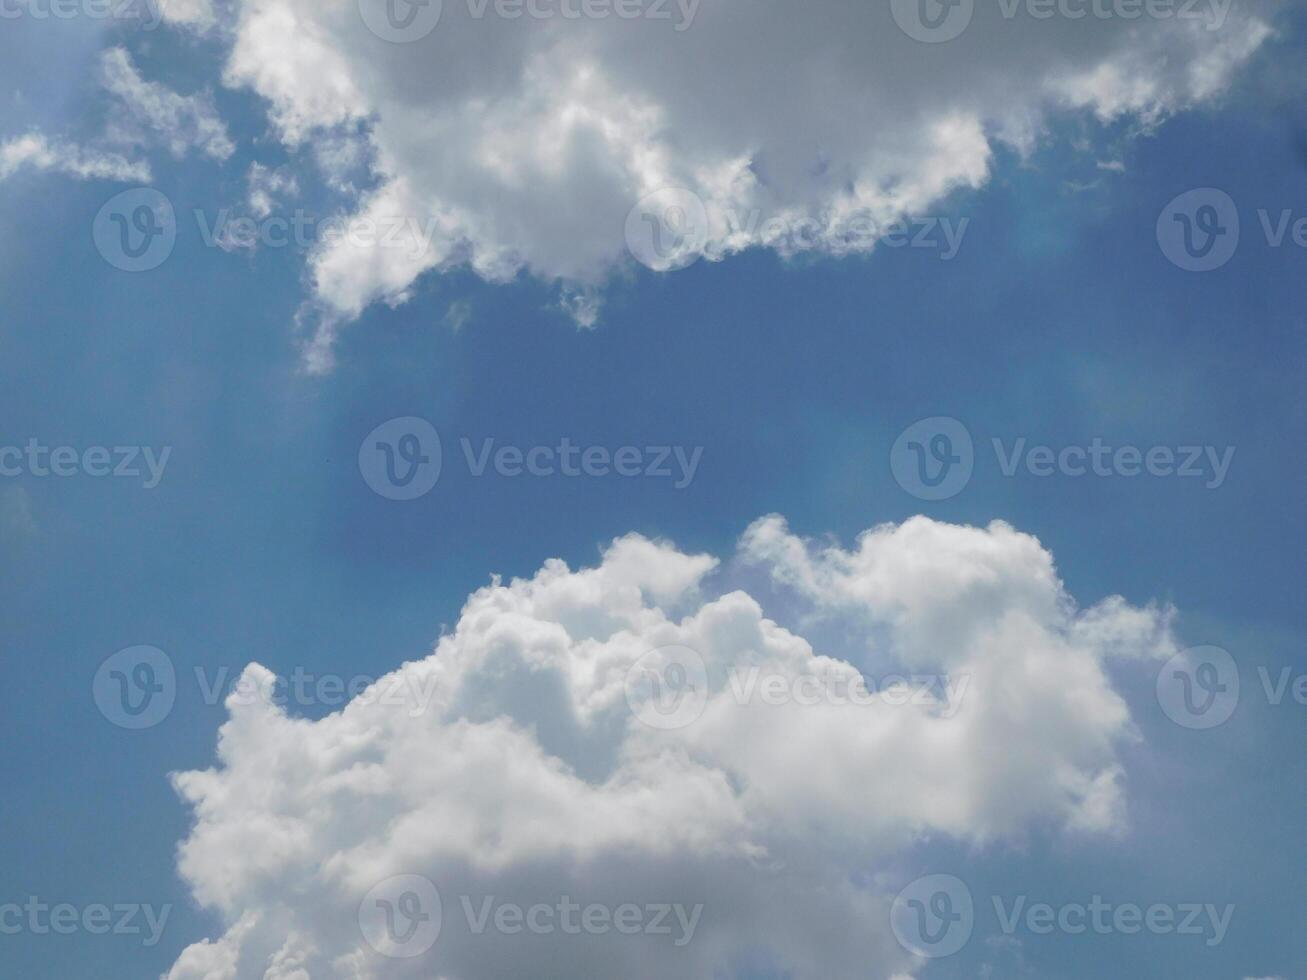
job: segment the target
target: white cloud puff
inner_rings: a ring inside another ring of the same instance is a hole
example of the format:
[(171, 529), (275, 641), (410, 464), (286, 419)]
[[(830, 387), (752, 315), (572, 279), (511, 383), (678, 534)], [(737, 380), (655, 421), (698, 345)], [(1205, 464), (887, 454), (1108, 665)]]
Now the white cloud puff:
[[(634, 205), (652, 193), (684, 187), (704, 203), (702, 234), (689, 235), (675, 264), (701, 254), (716, 258), (753, 246), (843, 254), (872, 248), (887, 225), (905, 216), (923, 215), (954, 190), (979, 187), (988, 179), (996, 143), (1030, 151), (1056, 112), (1087, 112), (1107, 122), (1129, 116), (1146, 124), (1217, 96), (1272, 30), (1263, 2), (1185, 6), (1202, 17), (1035, 17), (1023, 3), (979, 3), (969, 29), (948, 44), (920, 44), (896, 25), (891, 4), (836, 0), (809, 3), (636, 0), (585, 5), (610, 11), (607, 17), (564, 17), (584, 5), (566, 0), (444, 0), (436, 27), (414, 43), (392, 43), (369, 30), (357, 0), (235, 0), (226, 81), (262, 94), (281, 138), (291, 146), (361, 133), (377, 182), (356, 204), (359, 216), (407, 230), (382, 243), (339, 240), (316, 251), (311, 268), (320, 326), (309, 352), (311, 366), (329, 366), (333, 331), (374, 301), (402, 302), (426, 271), (466, 264), (492, 282), (524, 272), (572, 289), (598, 286), (629, 261), (623, 227)], [(364, 0), (362, 6), (375, 24), (388, 0)], [(589, 324), (596, 307), (589, 301), (580, 309)]]
[(163, 4), (160, 12), (164, 21), (179, 26), (184, 26), (201, 34), (216, 26), (217, 19), (213, 6), (212, 0), (167, 0)]
[[(477, 980), (508, 976), (730, 977), (761, 955), (798, 978), (889, 977), (911, 971), (914, 963), (888, 936), (889, 871), (916, 843), (940, 837), (978, 846), (1016, 839), (1036, 826), (1083, 834), (1121, 829), (1125, 786), (1118, 748), (1134, 735), (1126, 705), (1107, 679), (1109, 658), (1164, 658), (1173, 652), (1168, 610), (1132, 608), (1118, 598), (1082, 611), (1063, 590), (1049, 554), (1033, 538), (999, 522), (980, 530), (918, 518), (869, 530), (851, 551), (800, 540), (775, 516), (750, 527), (731, 566), (634, 535), (613, 542), (597, 567), (575, 571), (553, 559), (531, 579), (493, 582), (470, 597), (456, 626), (426, 659), (406, 664), (339, 712), (313, 722), (259, 698), (230, 697), (215, 769), (176, 775), (176, 788), (194, 809), (195, 826), (180, 850), (180, 869), (198, 901), (226, 921), (226, 934), (186, 949), (169, 980), (324, 977)], [(701, 911), (690, 942), (656, 934), (477, 933), (465, 910), (506, 902), (557, 906), (565, 897), (583, 906), (664, 903)], [(378, 882), (418, 874), (438, 886), (444, 913), (440, 935), (422, 956), (391, 959), (372, 946), (358, 912)], [(800, 619), (831, 621), (862, 653), (831, 656), (765, 614), (758, 598), (724, 583), (754, 566), (766, 569), (780, 586), (772, 601), (798, 606)], [(799, 697), (800, 691), (841, 691), (865, 676), (875, 697)], [(793, 698), (764, 697), (750, 678), (772, 679)], [(266, 687), (270, 672), (251, 664), (246, 681)], [(921, 680), (932, 672), (953, 679), (946, 688)]]
[(0, 181), (25, 168), (82, 178), (145, 183), (153, 178), (148, 162), (130, 160), (120, 150), (139, 150), (160, 141), (179, 159), (193, 148), (218, 161), (227, 160), (236, 150), (208, 92), (183, 96), (156, 82), (148, 81), (140, 74), (127, 51), (119, 46), (103, 51), (99, 63), (100, 84), (113, 98), (104, 133), (88, 145), (50, 137), (36, 130), (0, 143)]
[(215, 160), (227, 160), (236, 150), (208, 93), (183, 96), (156, 82), (148, 81), (140, 74), (127, 51), (119, 46), (103, 52), (100, 64), (101, 81), (105, 89), (117, 98), (117, 112), (111, 120), (107, 140), (124, 145), (145, 145), (155, 138), (162, 140), (174, 157), (181, 159), (192, 147)]
[(42, 134), (34, 132), (0, 143), (0, 180), (7, 179), (23, 168), (59, 173), (81, 179), (99, 179), (126, 182), (147, 182), (152, 178), (148, 163), (127, 160), (122, 154), (85, 147), (64, 140), (51, 140)]

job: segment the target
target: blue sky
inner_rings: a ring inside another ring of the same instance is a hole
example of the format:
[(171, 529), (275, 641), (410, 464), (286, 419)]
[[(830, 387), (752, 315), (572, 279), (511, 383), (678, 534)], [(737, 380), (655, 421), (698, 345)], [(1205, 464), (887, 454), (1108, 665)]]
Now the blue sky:
[[(1305, 327), (1300, 293), (1307, 249), (1265, 242), (1257, 209), (1306, 218), (1301, 19), (1280, 13), (1279, 35), (1243, 64), (1219, 99), (1178, 111), (1145, 132), (1133, 116), (1105, 123), (1077, 112), (1052, 113), (1028, 155), (998, 145), (981, 186), (954, 186), (930, 213), (969, 222), (956, 258), (911, 248), (785, 257), (760, 246), (663, 274), (628, 261), (604, 286), (599, 323), (583, 329), (559, 307), (557, 281), (528, 265), (504, 283), (455, 262), (419, 277), (402, 304), (371, 303), (337, 336), (330, 371), (305, 370), (306, 250), (227, 251), (205, 245), (191, 213), (240, 205), (251, 163), (294, 168), (307, 210), (338, 210), (343, 196), (269, 121), (267, 100), (246, 86), (221, 84), (226, 36), (17, 19), (0, 26), (1, 142), (38, 131), (90, 146), (104, 133), (107, 99), (94, 78), (100, 51), (122, 45), (143, 76), (186, 94), (208, 89), (236, 149), (222, 161), (140, 140), (122, 152), (143, 160), (179, 214), (176, 251), (153, 271), (125, 274), (96, 253), (92, 219), (128, 183), (26, 167), (0, 179), (0, 445), (172, 447), (162, 479), (0, 476), (0, 601), (6, 632), (0, 901), (172, 905), (163, 935), (1, 935), (6, 976), (165, 976), (186, 948), (231, 926), (178, 875), (178, 850), (193, 822), (168, 775), (210, 767), (226, 709), (199, 691), (194, 670), (232, 680), (253, 660), (275, 672), (379, 676), (425, 656), (491, 574), (530, 577), (551, 557), (586, 568), (614, 538), (634, 532), (725, 559), (721, 580), (763, 596), (773, 587), (729, 560), (753, 520), (780, 513), (796, 535), (851, 545), (862, 530), (915, 516), (979, 528), (999, 519), (1038, 539), (1081, 608), (1119, 594), (1132, 604), (1173, 603), (1180, 646), (1220, 645), (1238, 662), (1243, 695), (1231, 720), (1208, 732), (1171, 722), (1155, 697), (1158, 662), (1122, 660), (1108, 672), (1138, 731), (1119, 745), (1127, 821), (1109, 834), (1074, 835), (1040, 814), (987, 842), (929, 831), (871, 867), (849, 855), (849, 880), (946, 872), (967, 880), (977, 904), (974, 939), (955, 957), (917, 964), (912, 976), (1294, 978), (1307, 971), (1307, 943), (1298, 924), (1306, 785), (1300, 756), (1307, 706), (1267, 703), (1257, 671), (1307, 671), (1301, 580)], [(1002, 942), (993, 895), (1049, 902), (1231, 903), (1235, 912), (1222, 943), (1171, 935), (1017, 935)], [(519, 445), (702, 446), (702, 461), (687, 488), (656, 478), (470, 475), (458, 440)], [(1084, 447), (1097, 436), (1113, 445), (1235, 448), (1226, 479), (1003, 475), (991, 443)], [(428, 419), (441, 434), (445, 465), (432, 492), (404, 504), (373, 493), (358, 471), (359, 443), (379, 424), (407, 415)], [(1237, 202), (1243, 235), (1232, 261), (1210, 274), (1179, 270), (1157, 245), (1156, 218), (1179, 193), (1210, 186)], [(141, 644), (165, 650), (177, 670), (176, 706), (157, 727), (130, 732), (107, 721), (91, 694), (97, 669), (112, 653)], [(975, 476), (955, 497), (925, 502), (895, 481), (890, 449), (909, 424), (941, 415), (959, 420), (975, 440)], [(796, 976), (755, 936), (716, 975)], [(799, 630), (804, 620), (778, 596), (768, 613)]]

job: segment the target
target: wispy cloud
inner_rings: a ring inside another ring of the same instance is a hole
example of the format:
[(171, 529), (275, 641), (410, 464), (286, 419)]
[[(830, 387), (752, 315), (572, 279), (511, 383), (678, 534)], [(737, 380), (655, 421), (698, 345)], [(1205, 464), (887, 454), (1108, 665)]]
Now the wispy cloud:
[(149, 163), (142, 161), (131, 161), (119, 153), (87, 148), (71, 142), (50, 139), (39, 133), (34, 132), (0, 143), (0, 180), (7, 179), (22, 169), (56, 172), (82, 179), (100, 179), (127, 182), (148, 182), (152, 177)]

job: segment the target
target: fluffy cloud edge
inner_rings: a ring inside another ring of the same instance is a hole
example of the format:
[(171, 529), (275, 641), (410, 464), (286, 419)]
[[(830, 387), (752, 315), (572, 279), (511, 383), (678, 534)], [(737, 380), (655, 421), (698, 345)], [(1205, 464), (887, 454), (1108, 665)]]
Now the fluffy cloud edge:
[[(1132, 119), (1140, 129), (1219, 98), (1273, 33), (1273, 7), (1258, 1), (1225, 14), (1217, 28), (1184, 18), (1072, 22), (1008, 19), (981, 7), (969, 34), (952, 45), (921, 45), (896, 28), (888, 9), (859, 10), (831, 3), (805, 11), (810, 22), (798, 31), (780, 11), (728, 3), (704, 8), (684, 33), (650, 22), (505, 21), (447, 2), (433, 32), (411, 44), (389, 44), (364, 26), (373, 4), (295, 0), (241, 0), (230, 8), (225, 82), (263, 97), (274, 129), (290, 151), (326, 141), (352, 150), (322, 158), (370, 160), (372, 186), (357, 196), (353, 218), (387, 230), (386, 243), (340, 240), (318, 246), (309, 259), (310, 301), (301, 315), (308, 369), (330, 371), (337, 333), (375, 303), (402, 305), (425, 274), (466, 266), (492, 283), (527, 274), (559, 288), (558, 307), (586, 328), (598, 322), (603, 290), (638, 261), (662, 271), (755, 248), (838, 256), (870, 252), (894, 225), (987, 184), (999, 144), (1030, 154), (1058, 114), (1085, 113), (1108, 125)], [(786, 85), (760, 71), (769, 59), (789, 65)], [(666, 219), (689, 209), (691, 234), (679, 237)], [(622, 224), (647, 212), (655, 219), (650, 229)], [(739, 37), (752, 37), (757, 52), (740, 50)], [(676, 242), (639, 241), (647, 232)]]
[[(845, 976), (876, 962), (888, 977), (913, 965), (884, 928), (889, 870), (929, 837), (996, 846), (1043, 826), (1078, 835), (1119, 833), (1124, 827), (1125, 775), (1117, 747), (1138, 736), (1104, 669), (1107, 659), (1159, 659), (1173, 652), (1169, 609), (1130, 607), (1117, 597), (1081, 611), (1066, 594), (1039, 542), (998, 521), (983, 530), (919, 519), (871, 529), (850, 549), (798, 539), (778, 516), (755, 523), (741, 539), (741, 560), (769, 567), (775, 582), (868, 643), (860, 662), (818, 654), (804, 638), (765, 616), (760, 601), (743, 591), (717, 589), (733, 572), (714, 558), (634, 535), (613, 542), (597, 566), (574, 571), (555, 559), (530, 578), (493, 582), (470, 596), (457, 625), (425, 660), (405, 664), (336, 713), (311, 722), (248, 692), (272, 690), (272, 672), (252, 664), (228, 700), (215, 769), (177, 774), (176, 787), (195, 812), (196, 825), (180, 851), (180, 869), (198, 901), (228, 922), (225, 936), (189, 947), (168, 974), (171, 980), (262, 975), (274, 962), (318, 974), (385, 980), (440, 972), (463, 980), (537, 968), (541, 955), (568, 957), (568, 970), (617, 970), (623, 976), (710, 975), (759, 945), (799, 976)], [(361, 898), (380, 881), (424, 874), (452, 896), (592, 895), (615, 903), (636, 884), (710, 909), (700, 940), (680, 951), (643, 943), (487, 943), (450, 920), (432, 959), (390, 960), (362, 939), (356, 919)], [(765, 702), (740, 692), (739, 672), (753, 670), (796, 686), (815, 677), (843, 679), (904, 672), (873, 701)], [(660, 723), (661, 695), (640, 678), (670, 678), (669, 665), (703, 683), (698, 713), (683, 726)], [(929, 671), (970, 679), (957, 705), (905, 678)], [(832, 923), (860, 924), (831, 947)]]

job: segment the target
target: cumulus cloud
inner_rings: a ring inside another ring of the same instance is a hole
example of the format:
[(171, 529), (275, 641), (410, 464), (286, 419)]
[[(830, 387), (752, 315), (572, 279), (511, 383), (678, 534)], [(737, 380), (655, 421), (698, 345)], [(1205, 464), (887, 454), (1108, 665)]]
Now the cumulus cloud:
[(209, 94), (205, 93), (183, 96), (158, 83), (146, 80), (136, 68), (129, 54), (124, 48), (114, 47), (102, 54), (100, 68), (102, 85), (118, 100), (118, 110), (111, 120), (107, 139), (125, 145), (145, 145), (154, 139), (161, 139), (174, 157), (180, 159), (193, 148), (214, 159), (225, 160), (234, 153), (235, 148)]
[(42, 134), (34, 132), (0, 143), (0, 180), (7, 179), (23, 168), (59, 173), (82, 179), (101, 179), (128, 182), (146, 182), (152, 178), (148, 163), (130, 161), (121, 154), (83, 147), (71, 142), (50, 139)]
[(637, 201), (665, 211), (677, 205), (656, 196), (678, 188), (693, 194), (694, 230), (646, 264), (676, 266), (702, 255), (717, 259), (752, 246), (841, 254), (870, 250), (892, 222), (937, 208), (950, 193), (984, 185), (998, 144), (1030, 152), (1057, 113), (1086, 113), (1106, 123), (1128, 118), (1145, 125), (1218, 96), (1272, 30), (1263, 2), (1251, 2), (1201, 18), (1035, 18), (1023, 5), (978, 4), (969, 28), (949, 44), (922, 44), (898, 27), (889, 4), (831, 0), (800, 5), (778, 2), (644, 3), (618, 5), (639, 17), (566, 18), (561, 2), (541, 0), (512, 20), (491, 0), (445, 0), (439, 22), (418, 41), (393, 44), (368, 28), (385, 16), (380, 1), (332, 0), (237, 0), (226, 81), (265, 97), (276, 131), (290, 147), (330, 140), (335, 157), (351, 141), (371, 164), (375, 183), (357, 201), (357, 214), (402, 226), (408, 218), (435, 233), (383, 245), (342, 241), (320, 247), (310, 264), (319, 326), (310, 363), (328, 367), (333, 332), (372, 302), (403, 303), (423, 273), (465, 264), (492, 282), (526, 273), (561, 284), (581, 323), (594, 322), (596, 302), (575, 303), (577, 287), (598, 287), (630, 260), (623, 227)]
[[(172, 980), (288, 977), (417, 978), (732, 976), (760, 955), (798, 978), (908, 976), (915, 963), (889, 936), (887, 910), (895, 886), (885, 874), (923, 840), (943, 838), (980, 846), (1016, 839), (1038, 826), (1076, 834), (1117, 832), (1125, 823), (1121, 744), (1134, 736), (1127, 707), (1107, 678), (1110, 658), (1163, 658), (1173, 652), (1168, 610), (1134, 608), (1117, 598), (1084, 611), (1067, 595), (1039, 541), (1002, 523), (970, 529), (919, 518), (871, 529), (850, 550), (804, 541), (773, 516), (745, 532), (738, 561), (726, 564), (632, 534), (610, 544), (597, 567), (577, 570), (551, 559), (532, 578), (493, 582), (469, 597), (456, 626), (426, 659), (404, 665), (337, 713), (313, 722), (260, 698), (230, 697), (215, 768), (176, 775), (176, 788), (194, 810), (195, 826), (179, 852), (180, 870), (200, 904), (223, 917), (225, 933), (187, 948), (167, 976)], [(476, 932), (474, 911), (502, 903), (558, 905), (565, 898), (582, 906), (663, 903), (700, 911), (691, 941), (650, 933)], [(362, 912), (380, 882), (418, 875), (435, 885), (444, 903), (439, 936), (419, 957), (397, 958), (368, 934)], [(860, 652), (833, 655), (766, 614), (758, 597), (729, 586), (756, 565), (775, 581), (770, 600), (797, 607), (800, 621), (832, 621)], [(268, 689), (271, 673), (251, 664), (246, 685)], [(922, 680), (929, 673), (953, 679), (944, 686)]]

